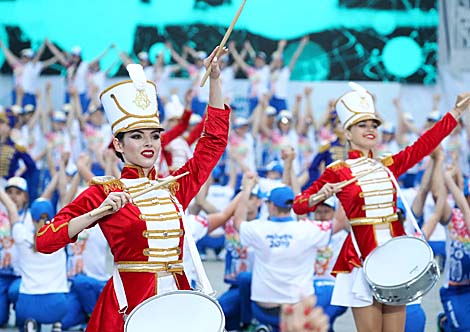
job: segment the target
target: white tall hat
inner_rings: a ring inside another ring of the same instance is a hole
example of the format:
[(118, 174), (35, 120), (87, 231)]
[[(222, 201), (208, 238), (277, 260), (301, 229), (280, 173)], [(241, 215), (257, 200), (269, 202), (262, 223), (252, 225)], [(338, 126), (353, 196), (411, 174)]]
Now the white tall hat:
[(142, 66), (138, 64), (130, 64), (126, 66), (131, 80), (124, 81), (113, 85), (104, 90), (100, 95), (100, 99), (113, 132), (113, 135), (123, 132), (139, 129), (149, 128), (164, 129), (160, 122), (157, 102), (156, 85), (152, 82), (147, 80)]
[(382, 121), (376, 113), (373, 97), (367, 90), (358, 84), (353, 82), (349, 82), (349, 87), (353, 90), (343, 95), (336, 102), (335, 107), (339, 118), (345, 129), (347, 129), (353, 125), (365, 120), (375, 120), (381, 125)]

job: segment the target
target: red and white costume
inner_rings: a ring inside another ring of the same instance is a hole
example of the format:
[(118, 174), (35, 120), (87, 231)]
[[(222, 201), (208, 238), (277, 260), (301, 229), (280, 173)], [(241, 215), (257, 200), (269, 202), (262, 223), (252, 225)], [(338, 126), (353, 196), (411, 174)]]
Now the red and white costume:
[[(380, 169), (361, 178), (356, 182), (347, 186), (336, 194), (342, 205), (348, 218), (356, 239), (362, 258), (364, 260), (372, 250), (392, 237), (406, 235), (402, 225), (398, 220), (396, 213), (396, 189), (385, 169)], [(344, 281), (339, 303), (335, 303), (335, 293), (331, 302), (336, 305), (355, 306), (364, 306), (372, 304), (372, 293), (362, 276), (362, 262), (355, 249), (350, 235), (349, 234), (344, 243), (332, 273), (337, 275), (336, 285), (341, 289), (342, 279)], [(293, 208), (297, 214), (304, 214), (315, 210), (316, 206), (309, 208), (308, 198), (316, 193), (327, 183), (338, 183), (355, 177), (375, 166), (378, 162), (372, 159), (372, 153), (368, 156), (362, 156), (360, 151), (349, 151), (349, 159), (335, 162), (329, 165), (321, 176), (305, 191), (297, 196), (294, 201)], [(452, 115), (448, 114), (438, 122), (412, 145), (392, 156), (382, 159), (381, 163), (397, 178), (435, 149), (442, 139), (450, 133), (458, 123)], [(374, 225), (389, 224), (388, 228), (379, 230)]]
[[(203, 185), (226, 148), (230, 109), (216, 109), (208, 106), (203, 132), (195, 150), (193, 157), (171, 175), (176, 176), (189, 170), (190, 174), (163, 188), (153, 190), (134, 199), (134, 204), (128, 203), (118, 211), (99, 220), (98, 224), (109, 244), (123, 284), (128, 304), (127, 315), (131, 312), (137, 305), (152, 296), (173, 290), (190, 288), (183, 267), (183, 249), (185, 232), (182, 219), (187, 206)], [(76, 240), (68, 237), (68, 226), (71, 219), (85, 214), (99, 207), (111, 191), (124, 191), (135, 194), (158, 182), (156, 170), (152, 168), (147, 177), (139, 166), (126, 165), (122, 171), (120, 180), (109, 177), (100, 177), (93, 180), (92, 185), (72, 202), (66, 206), (47, 224), (38, 231), (36, 244), (39, 251), (45, 253), (51, 253)], [(146, 84), (146, 91), (139, 90), (134, 100), (135, 90), (125, 86), (126, 81), (109, 88), (114, 90), (111, 96), (116, 102), (116, 112), (126, 110), (124, 117), (117, 116), (113, 126), (116, 135), (116, 128), (156, 128), (160, 127), (156, 105), (156, 96), (154, 87)], [(117, 311), (119, 309), (112, 278), (105, 287), (96, 305), (87, 328), (87, 332), (109, 332), (124, 331), (124, 317)], [(136, 119), (131, 112), (135, 103), (143, 110), (138, 110), (142, 115)], [(132, 93), (131, 98), (119, 98), (124, 92), (116, 89), (130, 89)]]

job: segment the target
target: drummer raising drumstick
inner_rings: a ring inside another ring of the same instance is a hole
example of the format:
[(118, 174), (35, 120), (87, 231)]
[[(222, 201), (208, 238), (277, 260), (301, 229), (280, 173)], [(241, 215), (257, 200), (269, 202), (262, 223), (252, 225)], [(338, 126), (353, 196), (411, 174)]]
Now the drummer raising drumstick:
[[(396, 214), (396, 189), (389, 174), (397, 178), (435, 149), (438, 145), (457, 125), (457, 121), (470, 104), (470, 93), (465, 93), (458, 96), (455, 106), (439, 121), (412, 145), (394, 155), (386, 157), (379, 162), (374, 160), (374, 151), (377, 147), (379, 136), (378, 128), (382, 122), (376, 113), (372, 94), (358, 84), (350, 83), (352, 90), (336, 100), (336, 110), (345, 130), (345, 135), (350, 145), (347, 160), (341, 160), (328, 165), (324, 172), (310, 187), (295, 198), (293, 208), (297, 214), (304, 214), (315, 209), (320, 202), (334, 194), (338, 197), (348, 217), (358, 248), (355, 248), (351, 234), (346, 238), (333, 270), (336, 279), (331, 304), (351, 307), (358, 332), (373, 332), (382, 331), (387, 332), (404, 331), (405, 317), (405, 306), (391, 306), (378, 303), (373, 297), (372, 292), (363, 275), (362, 262), (373, 249), (394, 237), (406, 234)], [(382, 167), (365, 175), (369, 170), (381, 163)], [(346, 181), (357, 178), (354, 183), (342, 187)]]
[[(220, 74), (216, 53), (217, 47), (205, 62), (211, 66), (210, 81), (210, 97), (205, 119), (204, 130), (196, 147), (193, 158), (172, 174), (174, 182), (147, 191), (151, 186), (160, 183), (154, 166), (161, 149), (160, 134), (164, 128), (160, 124), (157, 104), (156, 85), (146, 79), (142, 66), (132, 64), (127, 67), (132, 80), (117, 83), (101, 93), (101, 101), (112, 128), (114, 137), (113, 143), (117, 155), (125, 163), (120, 180), (109, 176), (93, 178), (91, 186), (43, 226), (37, 233), (37, 250), (44, 253), (51, 253), (75, 241), (82, 230), (97, 225), (101, 228), (111, 248), (117, 272), (104, 288), (93, 312), (87, 328), (88, 332), (109, 332), (124, 331), (123, 315), (129, 314), (138, 304), (155, 295), (179, 289), (184, 290), (190, 289), (183, 266), (183, 243), (185, 234), (182, 217), (187, 206), (203, 185), (226, 148), (229, 123), (230, 107), (224, 105), (219, 78)], [(121, 307), (123, 293), (127, 306)], [(219, 55), (224, 55), (228, 52), (223, 48)], [(189, 175), (179, 177), (187, 171)]]

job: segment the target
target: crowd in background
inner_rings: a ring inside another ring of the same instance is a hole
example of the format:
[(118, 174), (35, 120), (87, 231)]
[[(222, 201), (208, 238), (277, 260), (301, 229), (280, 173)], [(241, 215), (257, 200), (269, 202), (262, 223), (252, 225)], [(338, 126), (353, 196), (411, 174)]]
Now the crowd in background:
[[(100, 68), (100, 59), (108, 52), (115, 51), (122, 64), (140, 63), (144, 68), (147, 78), (157, 84), (160, 118), (168, 135), (162, 135), (163, 152), (157, 163), (160, 177), (166, 176), (190, 159), (202, 129), (209, 88), (198, 86), (205, 71), (203, 63), (207, 53), (184, 46), (180, 55), (170, 43), (165, 44), (172, 54), (172, 64), (165, 64), (163, 52), (151, 59), (146, 51), (131, 56), (111, 45), (98, 57), (90, 62), (83, 60), (79, 46), (64, 53), (46, 39), (38, 50), (25, 49), (17, 56), (0, 40), (0, 47), (13, 71), (14, 86), (11, 103), (0, 107), (0, 292), (0, 327), (8, 323), (11, 303), (19, 310), (23, 297), (34, 294), (61, 294), (53, 303), (67, 303), (68, 311), (57, 305), (56, 315), (43, 321), (54, 325), (55, 331), (85, 325), (100, 291), (109, 277), (112, 258), (99, 228), (91, 228), (79, 236), (78, 241), (48, 260), (34, 249), (34, 235), (40, 224), (79, 194), (94, 176), (119, 176), (122, 165), (111, 146), (112, 132), (99, 101), (99, 95), (107, 86), (108, 72)], [(331, 162), (346, 158), (348, 146), (331, 100), (325, 110), (312, 109), (312, 99), (323, 97), (315, 94), (314, 85), (295, 92), (295, 103), (288, 105), (290, 75), (308, 39), (302, 38), (288, 64), (284, 60), (285, 41), (280, 41), (277, 50), (271, 56), (254, 49), (248, 41), (242, 45), (230, 44), (230, 57), (220, 58), (223, 92), (226, 104), (233, 103), (233, 83), (239, 71), (249, 80), (248, 112), (233, 112), (228, 148), (211, 177), (188, 210), (188, 218), (204, 226), (198, 245), (202, 259), (206, 258), (208, 248), (215, 250), (216, 258), (226, 262), (224, 281), (231, 286), (219, 299), (226, 316), (228, 330), (251, 330), (255, 317), (258, 324), (277, 325), (271, 318), (280, 314), (249, 303), (267, 302), (263, 298), (276, 298), (282, 302), (292, 286), (282, 284), (288, 270), (299, 269), (316, 272), (312, 280), (318, 302), (329, 316), (332, 332), (334, 320), (347, 309), (329, 305), (334, 279), (329, 273), (349, 228), (337, 200), (328, 200), (312, 215), (296, 216), (284, 202), (276, 197), (276, 188), (283, 188), (283, 198), (291, 195), (286, 186), (296, 194), (315, 180)], [(399, 179), (411, 212), (402, 207), (402, 214), (414, 213), (445, 272), (442, 292), (443, 314), (439, 318), (445, 331), (455, 331), (448, 328), (463, 314), (451, 302), (458, 296), (461, 304), (470, 296), (470, 234), (463, 221), (469, 220), (470, 122), (466, 117), (434, 153)], [(262, 260), (262, 250), (243, 222), (274, 217), (267, 201), (276, 205), (277, 218), (299, 219), (299, 234), (318, 234), (304, 239), (303, 250), (288, 251), (288, 239), (272, 238), (272, 246), (285, 246), (290, 257), (302, 255), (302, 262), (292, 261), (292, 266), (284, 266), (278, 277), (270, 274), (276, 267)], [(442, 117), (437, 108), (440, 97), (436, 94), (433, 109), (420, 110), (428, 114), (422, 128), (415, 122), (411, 113), (401, 107), (400, 100), (395, 100), (396, 122), (382, 124), (380, 145), (375, 157), (386, 157), (413, 143), (418, 136)], [(66, 94), (62, 105), (52, 103), (52, 84), (39, 85), (40, 72), (54, 63), (62, 64), (65, 74)], [(424, 313), (418, 302), (410, 307), (407, 331), (424, 331)], [(186, 71), (193, 84), (188, 91), (167, 90), (176, 71)], [(29, 310), (41, 310), (39, 306), (16, 313), (19, 324), (28, 323)], [(41, 59), (45, 47), (55, 55), (50, 59)], [(19, 214), (12, 213), (11, 204), (16, 206)], [(208, 227), (215, 218), (218, 227)], [(240, 238), (239, 230), (243, 228), (247, 233)]]

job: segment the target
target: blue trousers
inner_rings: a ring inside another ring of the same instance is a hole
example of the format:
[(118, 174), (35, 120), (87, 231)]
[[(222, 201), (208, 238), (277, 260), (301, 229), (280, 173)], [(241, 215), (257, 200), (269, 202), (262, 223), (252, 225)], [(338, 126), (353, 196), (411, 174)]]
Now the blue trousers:
[(82, 306), (80, 302), (76, 293), (72, 291), (67, 294), (68, 311), (67, 311), (66, 315), (62, 318), (61, 322), (64, 329), (68, 329), (74, 326), (86, 324), (87, 320), (87, 315)]
[(65, 293), (37, 294), (33, 295), (20, 293), (16, 305), (16, 315), (18, 327), (20, 332), (24, 332), (24, 323), (26, 319), (33, 319), (37, 321), (38, 325), (43, 324), (52, 324), (56, 322), (60, 322), (66, 314), (68, 309), (67, 294)]
[(406, 306), (406, 315), (405, 332), (425, 332), (426, 316), (424, 310), (420, 304), (412, 304)]
[(101, 281), (90, 277), (83, 274), (80, 274), (75, 276), (72, 280), (71, 292), (76, 293), (79, 301), (87, 314), (91, 314), (100, 295), (107, 281)]
[(440, 290), (441, 301), (445, 312), (446, 320), (444, 326), (444, 331), (449, 332), (457, 332), (470, 331), (470, 285), (466, 286), (449, 286), (448, 288), (442, 287)]
[[(86, 112), (88, 109), (89, 104), (90, 106), (91, 101), (92, 100), (87, 97), (87, 93), (81, 93), (79, 96), (82, 109), (82, 113)], [(70, 103), (71, 101), (71, 97), (69, 93), (67, 92), (66, 91), (65, 98), (65, 103)]]
[(347, 309), (347, 307), (331, 305), (331, 299), (334, 286), (335, 282), (332, 280), (326, 280), (318, 279), (314, 281), (315, 296), (317, 297), (317, 305), (323, 308), (324, 312), (329, 318), (330, 327), (329, 332), (333, 332), (333, 325), (336, 318), (345, 313)]
[(272, 328), (273, 332), (280, 332), (279, 324), (280, 326), (280, 305), (278, 308), (266, 309), (259, 306), (254, 302), (252, 302), (252, 306), (253, 317), (261, 324), (268, 325)]
[(204, 254), (206, 253), (206, 249), (209, 248), (214, 250), (217, 255), (224, 249), (225, 243), (225, 236), (220, 236), (214, 237), (209, 235), (205, 235), (204, 237), (197, 242), (197, 248), (199, 252), (199, 253)]
[[(23, 98), (20, 104), (24, 107), (26, 105), (30, 104), (34, 106), (35, 108), (37, 105), (36, 96), (33, 94), (28, 93), (24, 93)], [(17, 101), (17, 95), (15, 90), (12, 90), (12, 105), (15, 105)]]
[(276, 114), (280, 114), (278, 113), (283, 110), (288, 110), (287, 101), (286, 99), (280, 99), (273, 96), (272, 98), (271, 96), (270, 102), (269, 100), (270, 105), (276, 109)]
[(224, 313), (225, 319), (225, 329), (229, 331), (232, 330), (238, 330), (240, 326), (240, 318), (241, 312), (240, 299), (240, 295), (238, 286), (233, 285), (217, 299), (221, 306)]
[(3, 325), (7, 323), (9, 319), (10, 303), (14, 303), (9, 297), (9, 288), (13, 285), (15, 281), (21, 279), (17, 276), (11, 275), (0, 275), (0, 325)]
[(226, 330), (237, 330), (241, 325), (250, 324), (252, 319), (251, 304), (251, 284), (252, 272), (242, 272), (237, 277), (237, 284), (232, 286), (218, 298), (219, 303), (221, 306), (226, 319)]

